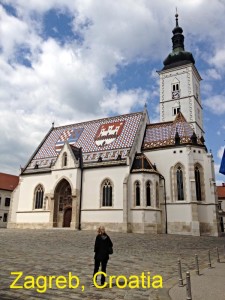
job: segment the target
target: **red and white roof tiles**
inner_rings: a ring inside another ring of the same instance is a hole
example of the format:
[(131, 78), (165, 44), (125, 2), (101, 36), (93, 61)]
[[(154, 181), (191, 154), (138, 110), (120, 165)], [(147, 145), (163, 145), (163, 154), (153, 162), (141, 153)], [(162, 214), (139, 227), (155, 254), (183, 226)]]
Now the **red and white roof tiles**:
[(134, 113), (113, 117), (107, 118), (65, 126), (53, 128), (29, 164), (28, 168), (33, 168), (37, 163), (39, 167), (48, 167), (55, 162), (63, 146), (66, 141), (70, 144), (78, 148), (82, 147), (83, 161), (86, 162), (96, 161), (100, 154), (104, 160), (116, 159), (119, 153), (124, 158), (126, 158), (132, 146), (140, 124), (143, 113), (139, 113)]

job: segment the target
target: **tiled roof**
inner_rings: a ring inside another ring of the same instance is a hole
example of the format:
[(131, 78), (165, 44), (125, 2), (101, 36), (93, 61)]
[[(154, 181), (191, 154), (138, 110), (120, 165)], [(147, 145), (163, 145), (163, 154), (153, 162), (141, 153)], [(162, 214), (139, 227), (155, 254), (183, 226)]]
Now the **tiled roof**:
[(3, 173), (0, 173), (0, 190), (4, 190), (13, 191), (16, 187), (17, 186), (19, 181), (19, 177), (17, 176), (12, 175)]
[(223, 186), (217, 186), (217, 190), (218, 198), (221, 199), (225, 199), (225, 185)]
[[(147, 125), (146, 132), (143, 143), (143, 147), (144, 149), (148, 149), (162, 147), (171, 145), (175, 145), (175, 138), (176, 132), (177, 132), (180, 138), (180, 144), (191, 143), (191, 137), (193, 134), (193, 130), (189, 123), (186, 120), (181, 112), (179, 113), (178, 113), (174, 121), (168, 122), (164, 122), (152, 124)], [(203, 145), (203, 143), (198, 137), (197, 142), (198, 144)]]
[(105, 160), (115, 159), (120, 154), (124, 160), (126, 158), (132, 146), (143, 115), (143, 111), (138, 113), (134, 113), (91, 121), (53, 128), (34, 156), (31, 160), (27, 168), (33, 169), (36, 164), (38, 164), (40, 168), (44, 168), (49, 167), (54, 164), (66, 140), (70, 144), (78, 148), (82, 147), (83, 159), (84, 163), (98, 160), (99, 154)]

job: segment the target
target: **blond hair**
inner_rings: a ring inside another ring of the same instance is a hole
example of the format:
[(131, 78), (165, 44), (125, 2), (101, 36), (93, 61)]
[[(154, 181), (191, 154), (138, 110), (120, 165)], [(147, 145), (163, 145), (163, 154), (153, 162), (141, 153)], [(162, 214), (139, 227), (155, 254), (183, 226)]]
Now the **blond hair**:
[(105, 233), (105, 227), (103, 226), (99, 226), (98, 231), (97, 229), (98, 234), (102, 234)]

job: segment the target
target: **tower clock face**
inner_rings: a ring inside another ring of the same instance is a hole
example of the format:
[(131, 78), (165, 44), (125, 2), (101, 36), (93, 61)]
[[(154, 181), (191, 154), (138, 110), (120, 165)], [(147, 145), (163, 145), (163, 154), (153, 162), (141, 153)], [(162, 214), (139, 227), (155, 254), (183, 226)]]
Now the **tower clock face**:
[(177, 91), (172, 91), (172, 99), (179, 99), (180, 97), (180, 93), (177, 89)]

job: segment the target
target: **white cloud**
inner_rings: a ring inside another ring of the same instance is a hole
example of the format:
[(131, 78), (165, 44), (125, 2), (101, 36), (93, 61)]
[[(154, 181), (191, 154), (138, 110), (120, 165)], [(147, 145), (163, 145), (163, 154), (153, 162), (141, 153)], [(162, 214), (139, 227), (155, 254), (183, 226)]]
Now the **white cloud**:
[(210, 59), (210, 63), (214, 65), (219, 69), (222, 71), (224, 71), (225, 63), (225, 44), (224, 46), (220, 44), (220, 48), (222, 46), (223, 48), (216, 49), (214, 56)]
[(221, 147), (220, 148), (217, 153), (217, 157), (220, 159), (222, 159), (223, 153), (224, 153), (225, 145)]
[(204, 105), (215, 114), (217, 115), (221, 115), (225, 113), (225, 95), (216, 95), (214, 96), (213, 96), (204, 100)]
[(32, 26), (24, 21), (11, 15), (8, 15), (0, 4), (0, 10), (1, 28), (0, 33), (1, 37), (0, 42), (0, 46), (2, 50), (1, 56), (6, 60), (13, 60), (17, 59), (16, 56), (18, 47), (25, 47), (33, 51), (38, 46), (41, 41), (40, 37), (35, 34), (35, 29), (34, 22), (32, 22)]
[[(221, 47), (221, 37), (225, 36), (225, 26), (221, 26), (224, 19), (225, 9), (219, 0), (192, 1), (166, 0), (155, 1), (143, 0), (104, 0), (4, 0), (0, 2), (11, 5), (16, 9), (17, 17), (8, 14), (0, 4), (1, 29), (0, 36), (0, 77), (1, 87), (0, 91), (1, 137), (0, 145), (2, 150), (0, 160), (4, 162), (4, 169), (12, 170), (20, 164), (24, 164), (51, 125), (52, 120), (59, 125), (106, 116), (110, 114), (127, 113), (136, 108), (142, 109), (146, 100), (159, 99), (159, 81), (154, 76), (148, 91), (136, 88), (128, 88), (121, 91), (115, 84), (113, 88), (107, 87), (105, 79), (118, 72), (120, 67), (136, 61), (148, 59), (160, 69), (163, 65), (162, 61), (172, 49), (171, 37), (173, 28), (175, 24), (174, 15), (174, 8), (177, 4), (179, 8), (179, 22), (184, 30), (186, 49), (192, 51), (196, 42), (204, 41), (207, 46), (200, 49), (199, 55), (212, 64), (207, 74), (211, 79), (219, 80), (223, 73), (220, 67), (224, 65), (224, 47)], [(56, 9), (70, 14), (73, 18), (73, 30), (82, 36), (82, 42), (76, 40), (72, 43), (67, 42), (62, 45), (52, 38), (43, 38), (43, 15), (51, 9)], [(205, 104), (216, 114), (221, 114), (225, 112), (224, 97), (219, 95), (205, 100)], [(22, 56), (17, 54), (21, 47), (27, 48), (27, 53), (23, 54), (31, 62), (31, 68), (21, 65)], [(203, 87), (205, 93), (212, 92), (212, 85), (206, 83)], [(154, 121), (159, 108), (158, 103), (152, 107)], [(16, 142), (17, 148), (16, 155), (14, 149)], [(36, 19), (31, 16), (38, 15)]]
[(122, 114), (129, 113), (132, 107), (136, 105), (140, 105), (140, 110), (144, 110), (143, 109), (149, 95), (147, 92), (140, 89), (134, 90), (130, 90), (123, 92), (118, 92), (116, 88), (114, 86), (114, 88), (110, 90), (104, 95), (103, 99), (100, 103), (100, 106), (102, 110), (103, 114), (107, 114), (109, 112)]
[(209, 68), (206, 72), (206, 76), (204, 76), (204, 79), (207, 80), (211, 79), (220, 80), (222, 78), (221, 75), (216, 69), (212, 68), (210, 70)]

